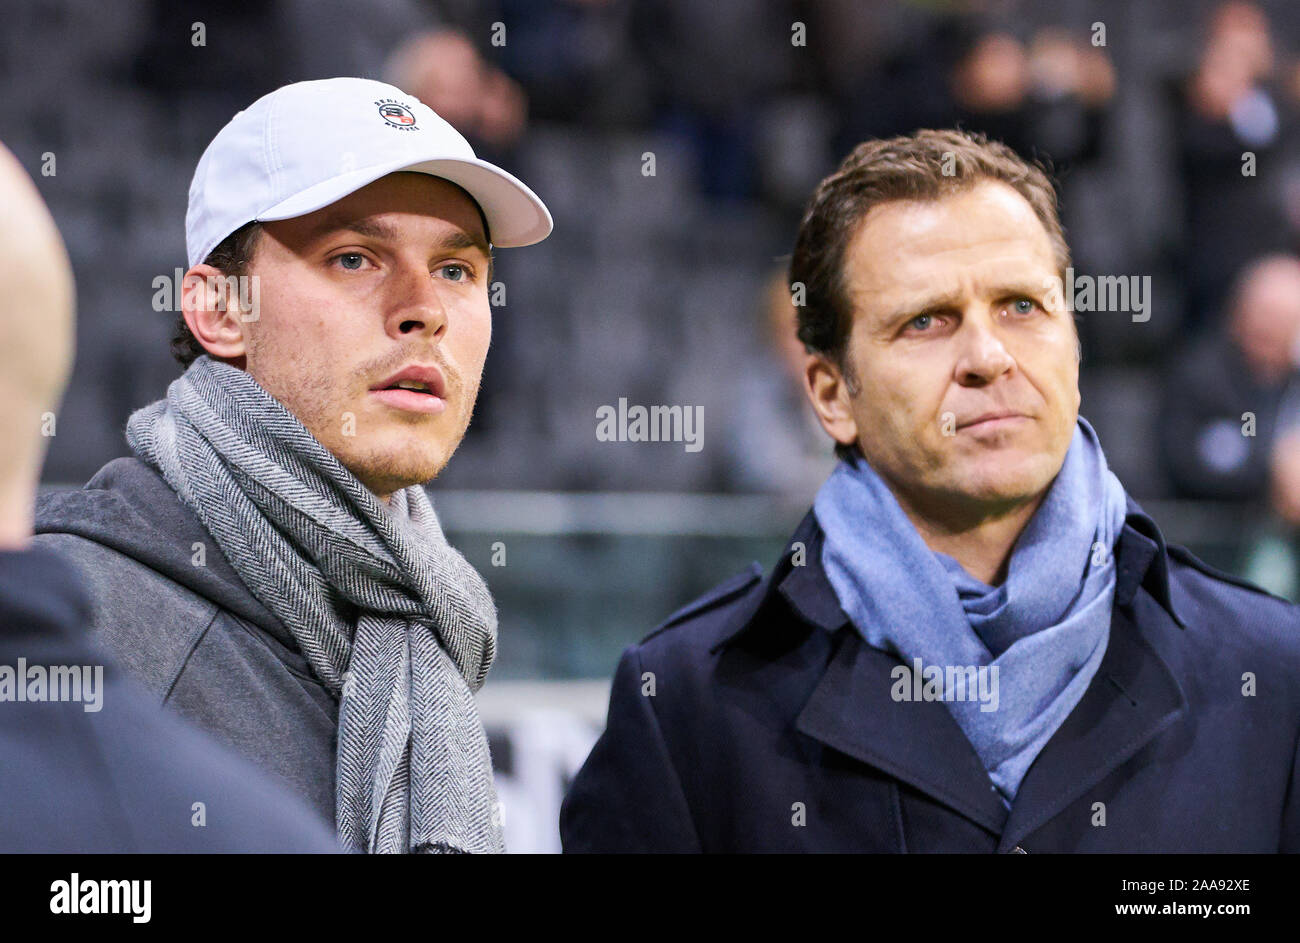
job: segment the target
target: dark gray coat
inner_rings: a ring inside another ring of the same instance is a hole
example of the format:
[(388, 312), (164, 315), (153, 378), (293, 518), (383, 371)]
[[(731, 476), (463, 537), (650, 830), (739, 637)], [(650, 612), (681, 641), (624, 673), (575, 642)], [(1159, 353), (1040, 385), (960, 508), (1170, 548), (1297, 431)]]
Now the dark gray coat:
[(93, 608), (93, 635), (153, 696), (273, 774), (316, 809), (327, 822), (334, 823), (334, 774), (337, 702), (314, 675), (288, 630), (247, 590), (201, 523), (156, 471), (134, 457), (108, 462), (83, 489), (45, 495), (38, 501), (34, 545), (55, 550), (79, 570)]

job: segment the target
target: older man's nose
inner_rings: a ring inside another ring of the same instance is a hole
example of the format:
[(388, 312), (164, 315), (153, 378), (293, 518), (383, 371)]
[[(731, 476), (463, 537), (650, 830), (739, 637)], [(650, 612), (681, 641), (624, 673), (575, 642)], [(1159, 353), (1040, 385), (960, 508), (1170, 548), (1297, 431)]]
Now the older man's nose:
[(959, 331), (961, 347), (955, 371), (957, 380), (964, 385), (983, 385), (991, 382), (1014, 367), (1015, 361), (991, 325), (968, 319)]

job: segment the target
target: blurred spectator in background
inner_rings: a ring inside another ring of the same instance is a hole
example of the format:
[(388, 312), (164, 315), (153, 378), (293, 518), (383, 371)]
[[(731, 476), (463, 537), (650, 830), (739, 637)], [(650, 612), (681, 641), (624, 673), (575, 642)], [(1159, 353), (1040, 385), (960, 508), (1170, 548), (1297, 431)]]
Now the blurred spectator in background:
[[(1261, 508), (1269, 501), (1271, 469), (1282, 426), (1300, 421), (1300, 414), (1289, 420), (1288, 389), (1294, 393), (1300, 344), (1300, 259), (1289, 255), (1271, 255), (1252, 262), (1238, 275), (1223, 328), (1194, 342), (1192, 347), (1175, 360), (1166, 384), (1159, 425), (1162, 460), (1177, 497), (1239, 502)], [(1300, 507), (1300, 478), (1284, 477), (1280, 507)], [(1300, 446), (1291, 446), (1291, 451), (1300, 458)]]
[(1091, 45), (1088, 36), (1058, 27), (1045, 27), (1022, 39), (1014, 29), (966, 17), (934, 18), (923, 41), (907, 45), (872, 71), (857, 75), (854, 85), (841, 91), (841, 108), (846, 118), (841, 142), (908, 132), (918, 127), (960, 126), (1002, 140), (1026, 157), (1050, 158), (1055, 164), (1084, 162), (1099, 157), (1103, 121), (1116, 88), (1115, 71), (1106, 48)]
[(518, 141), (525, 128), (528, 108), (527, 97), (518, 83), (484, 61), (469, 38), (459, 31), (439, 30), (419, 34), (396, 48), (385, 66), (386, 82), (408, 90), (471, 140), (476, 149), (496, 153), (509, 149)]
[(634, 4), (626, 0), (490, 0), (474, 4), (475, 13), (458, 19), (459, 26), (476, 36), (492, 36), (496, 23), (509, 29), (485, 51), (495, 64), (527, 88), (530, 114), (540, 121), (559, 122), (578, 128), (642, 128), (648, 124), (654, 95), (646, 65), (632, 34), (632, 23), (643, 3)]
[(1212, 327), (1208, 323), (1221, 308), (1232, 276), (1251, 258), (1287, 247), (1288, 238), (1278, 171), (1282, 134), (1280, 103), (1274, 81), (1276, 56), (1268, 19), (1259, 4), (1234, 0), (1215, 7), (1192, 72), (1178, 90), (1178, 139), (1185, 212), (1185, 244), (1181, 257), (1188, 304), (1186, 327), (1190, 332)]
[(1102, 123), (1106, 107), (1115, 92), (1115, 74), (1106, 51), (1061, 28), (1047, 28), (1037, 32), (1024, 44), (1009, 32), (993, 31), (978, 37), (949, 73), (955, 120), (963, 126), (999, 138), (1025, 156), (1045, 155), (1057, 162), (1093, 160), (1099, 155)]
[(753, 369), (741, 377), (735, 396), (735, 413), (728, 421), (728, 447), (740, 479), (733, 483), (741, 490), (785, 493), (793, 498), (809, 500), (833, 469), (836, 461), (803, 391), (803, 378), (808, 355), (796, 334), (797, 317), (785, 271), (775, 273), (761, 289), (759, 327), (764, 345)]
[(757, 195), (759, 184), (759, 120), (766, 102), (788, 85), (798, 53), (807, 49), (791, 45), (793, 12), (788, 2), (754, 3), (750, 0), (718, 0), (705, 4), (690, 0), (642, 0), (635, 4), (630, 30), (638, 54), (648, 63), (655, 126), (681, 136), (694, 153), (699, 172), (698, 187), (708, 197), (737, 201)]

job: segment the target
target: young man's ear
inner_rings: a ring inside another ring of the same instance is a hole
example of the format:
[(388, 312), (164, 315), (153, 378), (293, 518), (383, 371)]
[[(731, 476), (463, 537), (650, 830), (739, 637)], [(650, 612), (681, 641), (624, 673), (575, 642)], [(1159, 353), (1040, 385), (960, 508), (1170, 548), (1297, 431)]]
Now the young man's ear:
[(240, 280), (228, 277), (211, 265), (197, 264), (184, 275), (182, 295), (183, 316), (193, 336), (213, 358), (228, 360), (242, 358), (246, 352), (244, 328), (250, 317), (246, 299), (238, 287)]
[(838, 444), (851, 446), (857, 441), (857, 429), (850, 402), (852, 395), (846, 377), (841, 369), (821, 354), (809, 354), (805, 364), (804, 377), (805, 389), (820, 422), (827, 433)]

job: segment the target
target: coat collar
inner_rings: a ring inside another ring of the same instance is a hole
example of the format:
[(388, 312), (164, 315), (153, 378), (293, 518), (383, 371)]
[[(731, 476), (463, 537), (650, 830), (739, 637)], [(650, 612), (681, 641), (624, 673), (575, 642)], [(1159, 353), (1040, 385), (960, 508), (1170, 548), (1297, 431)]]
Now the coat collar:
[(1180, 628), (1185, 629), (1187, 625), (1175, 610), (1170, 589), (1168, 547), (1155, 521), (1128, 495), (1126, 520), (1116, 552), (1117, 569), (1116, 606), (1131, 607), (1139, 586), (1147, 590)]
[(799, 526), (765, 586), (714, 650), (743, 643), (749, 632), (789, 633), (789, 613), (837, 637), (833, 653), (814, 691), (797, 716), (794, 726), (802, 733), (881, 770), (928, 795), (1001, 838), (1000, 844), (1013, 847), (1107, 775), (1165, 728), (1187, 704), (1181, 690), (1167, 666), (1143, 639), (1132, 616), (1142, 587), (1159, 605), (1145, 611), (1186, 628), (1172, 606), (1166, 545), (1154, 521), (1129, 498), (1128, 515), (1116, 547), (1117, 581), (1114, 615), (1106, 655), (1082, 700), (1042, 751), (1024, 779), (1010, 813), (1005, 809), (973, 748), (942, 702), (899, 703), (891, 699), (892, 670), (901, 663), (894, 655), (868, 646), (851, 626), (819, 562), (824, 537), (811, 510)]

